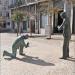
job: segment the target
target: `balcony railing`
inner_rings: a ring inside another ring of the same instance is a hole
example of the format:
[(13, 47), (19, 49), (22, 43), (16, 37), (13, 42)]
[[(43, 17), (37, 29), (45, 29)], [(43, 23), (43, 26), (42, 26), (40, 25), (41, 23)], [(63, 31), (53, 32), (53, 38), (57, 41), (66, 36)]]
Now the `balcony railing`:
[(25, 0), (28, 2), (26, 3), (32, 3), (37, 1), (35, 0)]
[(24, 0), (28, 3), (27, 4), (31, 3), (35, 3), (43, 1), (47, 1), (45, 0)]
[(24, 0), (20, 0), (18, 1), (16, 0), (14, 4), (13, 2), (10, 6), (9, 4), (9, 8), (12, 8), (23, 5), (26, 5), (26, 1)]
[(33, 4), (43, 1), (47, 1), (45, 0), (20, 0), (17, 2), (16, 0), (16, 3), (10, 5), (10, 6), (8, 7), (13, 8), (17, 6), (23, 6), (24, 4), (24, 6)]

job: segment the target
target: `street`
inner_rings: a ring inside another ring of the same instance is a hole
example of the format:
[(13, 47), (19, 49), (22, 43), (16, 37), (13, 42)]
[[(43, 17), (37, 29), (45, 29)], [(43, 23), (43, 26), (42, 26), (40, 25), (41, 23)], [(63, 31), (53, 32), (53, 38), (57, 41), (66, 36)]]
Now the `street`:
[[(74, 52), (75, 48), (75, 35), (72, 36), (70, 43), (70, 56), (72, 57), (67, 60), (59, 59), (62, 55), (63, 38), (63, 36), (61, 35), (52, 35), (52, 39), (47, 40), (45, 37), (33, 37), (28, 39), (27, 41), (29, 41), (30, 45), (28, 48), (24, 48), (24, 50), (25, 56), (23, 56), (19, 55), (19, 53), (17, 50), (17, 58), (15, 59), (10, 59), (10, 57), (3, 57), (2, 54), (3, 56), (3, 51), (5, 50), (9, 52), (11, 52), (11, 50), (12, 44), (16, 37), (16, 34), (12, 33), (0, 33), (0, 34), (1, 50), (0, 48), (1, 52), (1, 60), (0, 58), (1, 64), (1, 75), (75, 75), (75, 50)], [(4, 59), (5, 58), (7, 59)]]

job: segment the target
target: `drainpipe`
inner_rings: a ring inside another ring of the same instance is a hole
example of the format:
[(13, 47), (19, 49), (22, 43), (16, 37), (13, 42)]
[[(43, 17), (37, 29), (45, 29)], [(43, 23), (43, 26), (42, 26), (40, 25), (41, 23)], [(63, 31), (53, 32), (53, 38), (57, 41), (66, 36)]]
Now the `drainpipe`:
[(70, 22), (71, 28), (71, 32), (72, 34), (72, 30), (73, 22), (73, 4), (71, 0), (71, 16), (70, 20), (71, 18)]
[(35, 32), (36, 34), (37, 26), (36, 15), (37, 10), (36, 5), (35, 3), (35, 16), (34, 14), (35, 18)]

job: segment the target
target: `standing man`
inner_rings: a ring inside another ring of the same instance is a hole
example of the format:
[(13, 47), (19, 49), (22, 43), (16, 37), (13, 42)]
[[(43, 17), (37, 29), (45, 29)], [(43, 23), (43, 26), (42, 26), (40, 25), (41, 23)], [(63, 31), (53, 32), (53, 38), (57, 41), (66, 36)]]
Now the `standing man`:
[(70, 23), (69, 17), (67, 16), (66, 12), (62, 12), (60, 15), (63, 20), (63, 24), (62, 22), (61, 26), (58, 26), (58, 30), (62, 30), (60, 29), (63, 28), (63, 35), (64, 39), (63, 46), (63, 55), (61, 59), (67, 59), (69, 56), (69, 42), (71, 38), (71, 34)]

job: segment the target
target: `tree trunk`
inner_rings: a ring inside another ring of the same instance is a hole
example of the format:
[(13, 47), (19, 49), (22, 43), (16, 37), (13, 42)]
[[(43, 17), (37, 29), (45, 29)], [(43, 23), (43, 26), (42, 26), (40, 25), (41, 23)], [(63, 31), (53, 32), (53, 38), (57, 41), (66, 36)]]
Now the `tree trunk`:
[(20, 36), (23, 29), (23, 26), (22, 28), (23, 24), (22, 22), (19, 22), (19, 32)]
[(17, 36), (19, 36), (19, 23), (17, 21)]

